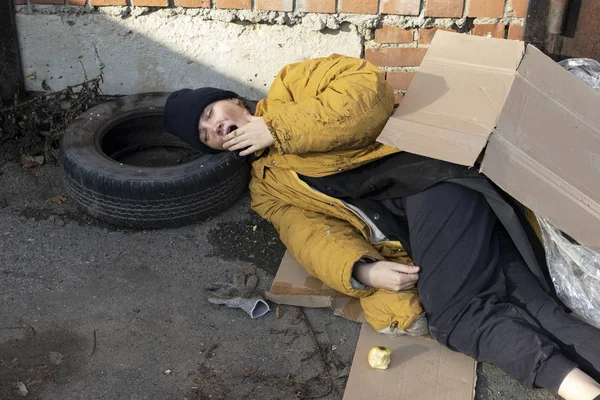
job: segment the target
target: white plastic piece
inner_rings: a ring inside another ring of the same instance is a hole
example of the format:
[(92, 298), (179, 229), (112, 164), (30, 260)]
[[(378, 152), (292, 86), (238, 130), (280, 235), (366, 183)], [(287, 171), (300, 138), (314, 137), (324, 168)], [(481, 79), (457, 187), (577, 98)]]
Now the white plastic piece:
[(600, 328), (600, 254), (569, 239), (542, 217), (537, 216), (542, 234), (549, 272), (558, 296), (570, 309), (591, 325)]

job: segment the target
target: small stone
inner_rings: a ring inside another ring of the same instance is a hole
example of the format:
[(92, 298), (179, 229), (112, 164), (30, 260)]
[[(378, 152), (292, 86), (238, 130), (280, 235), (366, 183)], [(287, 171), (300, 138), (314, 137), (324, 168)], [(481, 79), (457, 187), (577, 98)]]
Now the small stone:
[(18, 389), (20, 395), (25, 397), (26, 396), (28, 395), (28, 391), (26, 385), (22, 382), (18, 382), (14, 384)]
[(169, 375), (173, 372), (169, 369), (168, 369), (164, 372), (166, 375)]
[(52, 364), (57, 365), (61, 364), (63, 362), (64, 358), (64, 357), (61, 353), (55, 352), (50, 352), (49, 355), (49, 359)]
[(32, 157), (28, 155), (22, 155), (21, 158), (21, 163), (23, 167), (28, 168), (33, 168), (38, 166), (38, 164), (35, 160), (34, 157)]

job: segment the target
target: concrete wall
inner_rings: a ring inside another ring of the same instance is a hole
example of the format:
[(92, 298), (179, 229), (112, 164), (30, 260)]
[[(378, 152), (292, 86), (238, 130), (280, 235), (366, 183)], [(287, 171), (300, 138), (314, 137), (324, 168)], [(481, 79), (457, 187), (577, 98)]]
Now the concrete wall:
[[(101, 87), (105, 94), (127, 94), (150, 91), (169, 91), (184, 87), (215, 86), (233, 90), (247, 97), (256, 99), (265, 96), (270, 83), (281, 67), (287, 64), (334, 53), (367, 58), (387, 72), (387, 78), (397, 91), (399, 99), (409, 84), (437, 28), (473, 34), (516, 39), (521, 38), (527, 0), (295, 0), (182, 0), (68, 0), (32, 0), (27, 4), (16, 5), (16, 18), (27, 90), (36, 91), (58, 90), (103, 72), (104, 81)], [(34, 1), (59, 4), (36, 4)], [(13, 0), (22, 4), (28, 0)]]

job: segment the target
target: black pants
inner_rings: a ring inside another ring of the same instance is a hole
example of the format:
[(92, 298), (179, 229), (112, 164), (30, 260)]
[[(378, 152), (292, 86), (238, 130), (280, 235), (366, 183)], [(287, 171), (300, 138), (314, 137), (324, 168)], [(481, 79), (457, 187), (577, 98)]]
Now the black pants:
[(598, 381), (600, 377), (600, 331), (568, 314), (547, 294), (542, 290), (482, 195), (474, 191), (452, 183), (440, 183), (415, 195), (403, 198), (398, 206), (402, 208), (408, 224), (412, 257), (415, 264), (421, 267), (418, 285), (421, 301), (427, 314), (431, 333), (434, 338), (451, 349), (464, 353), (480, 361), (489, 361), (507, 372), (527, 386), (545, 387), (556, 393), (563, 379), (573, 368), (578, 367)]

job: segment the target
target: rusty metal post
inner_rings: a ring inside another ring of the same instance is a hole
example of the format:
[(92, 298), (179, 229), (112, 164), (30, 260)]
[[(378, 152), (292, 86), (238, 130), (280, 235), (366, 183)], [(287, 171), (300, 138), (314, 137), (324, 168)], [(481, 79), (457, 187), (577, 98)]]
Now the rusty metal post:
[(12, 102), (18, 99), (23, 92), (23, 79), (15, 21), (12, 0), (0, 0), (0, 40), (0, 99)]
[(525, 21), (524, 34), (524, 41), (535, 46), (540, 50), (545, 51), (545, 45), (547, 33), (547, 18), (550, 5), (550, 0), (529, 0), (528, 3), (527, 13)]
[(558, 35), (562, 33), (567, 10), (569, 4), (569, 0), (551, 0), (548, 16), (547, 29), (549, 33)]

